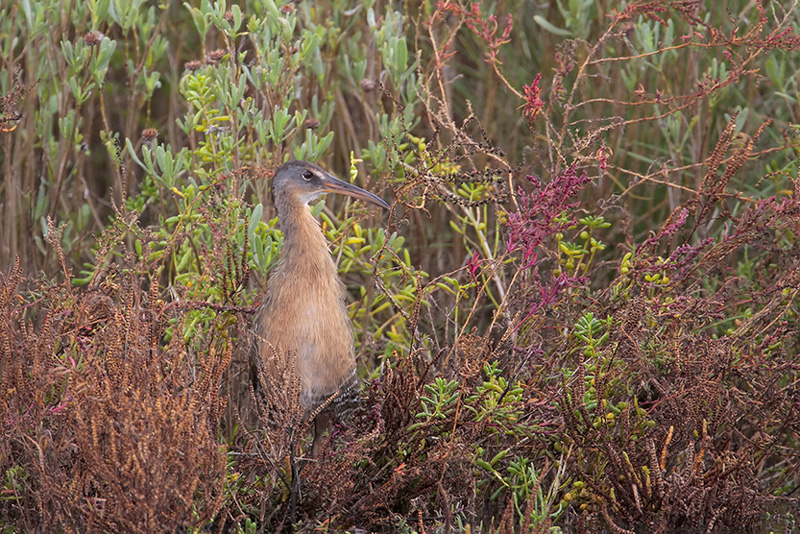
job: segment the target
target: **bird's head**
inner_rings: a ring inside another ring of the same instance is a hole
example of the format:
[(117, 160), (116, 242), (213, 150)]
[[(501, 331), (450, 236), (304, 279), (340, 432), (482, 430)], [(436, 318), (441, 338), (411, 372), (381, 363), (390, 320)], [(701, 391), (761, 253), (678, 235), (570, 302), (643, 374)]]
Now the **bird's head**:
[(319, 166), (313, 163), (297, 160), (282, 164), (275, 172), (272, 185), (272, 195), (274, 204), (279, 197), (294, 198), (306, 205), (312, 201), (327, 193), (340, 193), (388, 209), (389, 205), (377, 196), (361, 188), (338, 179)]

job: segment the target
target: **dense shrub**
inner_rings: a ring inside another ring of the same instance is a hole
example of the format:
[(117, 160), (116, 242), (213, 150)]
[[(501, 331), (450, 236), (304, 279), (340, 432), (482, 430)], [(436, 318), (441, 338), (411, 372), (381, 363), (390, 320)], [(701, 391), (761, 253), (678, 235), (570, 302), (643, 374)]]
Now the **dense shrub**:
[[(797, 6), (703, 6), (695, 2), (654, 1), (606, 8), (595, 2), (556, 2), (541, 10), (527, 2), (330, 3), (256, 1), (241, 5), (96, 1), (66, 5), (53, 1), (2, 4), (1, 136), (3, 176), (0, 240), (0, 471), (0, 524), (5, 532), (264, 532), (356, 529), (413, 532), (755, 532), (796, 528), (799, 412), (797, 319), (800, 285), (797, 123)], [(247, 361), (250, 316), (284, 242), (269, 197), (268, 181), (277, 165), (289, 158), (313, 160), (394, 202), (387, 221), (340, 198), (313, 205), (349, 290), (363, 392), (359, 410), (333, 428), (320, 459), (306, 459), (308, 429), (297, 409), (298, 384), (287, 366), (285, 382), (269, 389), (271, 414), (255, 411)]]

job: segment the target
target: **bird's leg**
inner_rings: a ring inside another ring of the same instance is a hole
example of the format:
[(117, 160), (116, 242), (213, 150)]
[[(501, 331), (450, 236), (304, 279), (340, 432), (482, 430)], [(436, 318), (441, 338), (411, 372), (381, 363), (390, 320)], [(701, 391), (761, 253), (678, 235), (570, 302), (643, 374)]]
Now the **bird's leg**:
[(291, 525), (290, 526), (290, 533), (293, 527), (297, 519), (296, 517), (297, 503), (300, 496), (301, 487), (299, 477), (299, 470), (297, 464), (295, 450), (295, 441), (293, 438), (290, 443), (290, 454), (288, 458), (290, 463), (291, 471), (290, 499), (289, 508)]
[(330, 427), (332, 416), (332, 412), (325, 411), (316, 415), (314, 422), (314, 436), (312, 445), (311, 456), (316, 457), (322, 442), (323, 433)]

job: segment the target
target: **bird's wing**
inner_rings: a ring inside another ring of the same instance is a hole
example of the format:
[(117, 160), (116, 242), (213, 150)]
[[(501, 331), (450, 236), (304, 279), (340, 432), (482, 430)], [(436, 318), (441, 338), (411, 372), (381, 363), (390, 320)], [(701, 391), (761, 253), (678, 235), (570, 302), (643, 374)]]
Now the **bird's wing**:
[(359, 399), (361, 385), (361, 381), (354, 367), (352, 372), (345, 378), (336, 391), (329, 395), (318, 395), (309, 400), (309, 405), (318, 407), (324, 405), (324, 410), (334, 412), (340, 417), (345, 415), (357, 407)]

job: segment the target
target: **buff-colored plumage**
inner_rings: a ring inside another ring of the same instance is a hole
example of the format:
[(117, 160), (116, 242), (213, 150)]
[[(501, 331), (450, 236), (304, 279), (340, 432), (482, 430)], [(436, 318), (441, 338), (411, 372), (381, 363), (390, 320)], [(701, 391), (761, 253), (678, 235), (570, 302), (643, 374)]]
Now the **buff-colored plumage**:
[(321, 434), (329, 422), (330, 411), (340, 412), (352, 406), (357, 399), (359, 383), (356, 371), (353, 329), (345, 304), (345, 290), (319, 224), (308, 208), (309, 202), (328, 192), (344, 193), (383, 207), (388, 207), (381, 199), (361, 189), (336, 179), (317, 165), (296, 160), (278, 167), (273, 182), (273, 200), (284, 236), (284, 246), (280, 260), (267, 282), (266, 298), (256, 314), (254, 328), (256, 342), (252, 364), (268, 374), (275, 368), (274, 359), (293, 355), (296, 359), (296, 370), (301, 386), (301, 402), (307, 413), (312, 412), (337, 393), (329, 408), (317, 416), (312, 454), (316, 454)]

